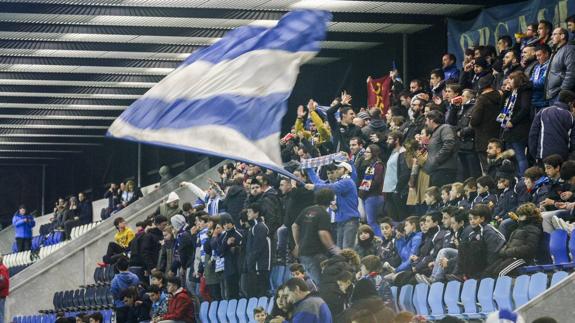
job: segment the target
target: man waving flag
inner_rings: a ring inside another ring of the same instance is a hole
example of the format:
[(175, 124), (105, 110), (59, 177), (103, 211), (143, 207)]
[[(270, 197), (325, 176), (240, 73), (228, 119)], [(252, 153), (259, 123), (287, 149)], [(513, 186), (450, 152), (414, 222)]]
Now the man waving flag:
[(325, 39), (327, 24), (331, 18), (330, 12), (311, 10), (288, 12), (272, 29), (255, 26), (244, 26), (227, 33), (221, 40), (211, 46), (194, 52), (178, 68), (136, 101), (115, 120), (108, 130), (108, 136), (213, 155), (256, 164), (286, 174), (281, 164), (279, 141), (282, 119), (287, 110), (287, 100), (296, 81), (300, 66), (314, 57), (320, 49), (320, 42)]

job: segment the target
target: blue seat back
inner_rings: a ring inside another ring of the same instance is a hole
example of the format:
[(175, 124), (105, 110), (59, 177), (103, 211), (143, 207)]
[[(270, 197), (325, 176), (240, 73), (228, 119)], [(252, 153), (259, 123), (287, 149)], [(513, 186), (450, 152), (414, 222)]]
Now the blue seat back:
[(530, 276), (526, 275), (521, 275), (515, 279), (515, 282), (513, 290), (513, 297), (515, 308), (517, 308), (523, 305), (528, 302), (529, 298), (528, 293), (529, 288)]
[(547, 283), (548, 279), (546, 274), (542, 273), (536, 273), (531, 276), (529, 288), (529, 298), (530, 300), (536, 297), (545, 291), (547, 287)]
[(226, 312), (227, 321), (231, 323), (233, 323), (237, 322), (236, 312), (238, 301), (239, 300), (233, 299), (232, 299), (228, 301)]
[(568, 241), (568, 235), (567, 231), (558, 229), (552, 232), (550, 238), (550, 242), (549, 246), (551, 254), (553, 258), (553, 264), (561, 264), (570, 262), (567, 249)]
[(418, 315), (428, 315), (429, 313), (427, 302), (429, 287), (429, 285), (422, 283), (415, 285), (415, 288), (413, 298), (413, 304)]
[(200, 307), (200, 311), (199, 316), (200, 314), (200, 320), (203, 322), (209, 322), (208, 314), (210, 303), (206, 301), (205, 301), (201, 303)]
[(459, 305), (459, 300), (461, 285), (460, 281), (451, 281), (447, 283), (444, 295), (444, 302), (447, 308), (447, 313), (455, 315), (461, 314), (461, 309)]
[(414, 288), (413, 285), (404, 285), (401, 289), (400, 291), (398, 304), (401, 311), (406, 311), (414, 313), (415, 309), (413, 305), (413, 292)]
[(265, 310), (267, 309), (268, 303), (268, 298), (265, 296), (263, 296), (258, 299), (257, 307), (261, 307)]
[(210, 304), (208, 313), (208, 317), (210, 322), (217, 322), (217, 314), (219, 302), (217, 301), (211, 301)]
[(284, 276), (287, 266), (277, 265), (273, 266), (270, 275), (270, 284), (271, 288), (275, 291), (276, 289), (284, 283)]
[(499, 310), (505, 309), (511, 311), (514, 309), (512, 298), (512, 284), (513, 282), (511, 277), (507, 276), (498, 277), (493, 294), (493, 297), (496, 303)]
[(217, 322), (225, 323), (228, 322), (227, 315), (227, 310), (228, 304), (229, 304), (227, 300), (223, 300), (219, 302), (219, 305), (217, 311)]
[(575, 262), (575, 229), (574, 229), (571, 234), (571, 237), (569, 241), (569, 247), (572, 261)]
[(246, 309), (246, 313), (248, 320), (248, 322), (254, 322), (254, 317), (253, 312), (254, 314), (254, 310), (258, 305), (258, 298), (257, 298), (254, 297), (249, 299), (247, 305)]
[(266, 308), (265, 307), (267, 314), (268, 312), (268, 314), (272, 312), (274, 306), (275, 300), (275, 298), (273, 297), (271, 297)]
[(474, 279), (470, 279), (464, 282), (463, 287), (461, 294), (461, 300), (463, 304), (465, 313), (477, 313), (477, 300), (476, 296), (477, 286), (477, 281)]
[(441, 315), (445, 314), (445, 310), (443, 304), (443, 293), (445, 285), (441, 282), (436, 282), (431, 285), (427, 301), (431, 310), (431, 315)]
[(555, 285), (565, 278), (568, 277), (569, 274), (567, 272), (563, 271), (558, 271), (553, 274), (550, 287)]
[(481, 307), (481, 313), (490, 313), (496, 311), (495, 305), (493, 299), (493, 294), (495, 282), (493, 278), (485, 278), (481, 280), (479, 287), (477, 297)]
[(247, 300), (244, 298), (240, 299), (239, 298), (237, 305), (236, 314), (239, 323), (246, 323), (247, 321), (246, 309), (247, 307)]

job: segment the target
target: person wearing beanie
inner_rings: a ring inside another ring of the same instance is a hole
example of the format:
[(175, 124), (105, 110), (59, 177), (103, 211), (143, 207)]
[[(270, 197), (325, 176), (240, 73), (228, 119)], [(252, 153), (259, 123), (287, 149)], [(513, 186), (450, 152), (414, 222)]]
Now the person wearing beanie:
[(358, 228), (357, 243), (354, 249), (358, 254), (362, 258), (369, 255), (376, 255), (381, 245), (381, 239), (375, 236), (374, 232), (369, 225), (362, 225)]
[(35, 221), (32, 215), (28, 215), (25, 205), (20, 205), (19, 209), (15, 213), (12, 219), (12, 224), (15, 229), (15, 235), (17, 247), (18, 252), (30, 250), (32, 243), (32, 229), (35, 225)]

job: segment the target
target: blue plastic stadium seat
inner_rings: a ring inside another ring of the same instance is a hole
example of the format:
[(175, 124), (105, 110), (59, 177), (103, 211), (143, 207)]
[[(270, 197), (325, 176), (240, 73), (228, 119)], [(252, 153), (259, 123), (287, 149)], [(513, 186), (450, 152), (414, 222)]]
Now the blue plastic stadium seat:
[(459, 281), (449, 281), (446, 286), (444, 296), (444, 302), (447, 308), (447, 314), (460, 318), (462, 313), (459, 303), (461, 284)]
[(391, 291), (393, 298), (393, 302), (395, 309), (396, 312), (399, 312), (398, 301), (398, 287), (396, 286), (391, 286)]
[(258, 298), (258, 300), (257, 307), (261, 307), (265, 310), (267, 308), (268, 304), (268, 298), (265, 296)]
[(401, 311), (406, 311), (414, 313), (415, 309), (413, 305), (413, 292), (414, 288), (413, 285), (404, 285), (401, 289), (399, 295), (398, 304)]
[(227, 322), (227, 316), (226, 318), (228, 302), (227, 300), (223, 300), (221, 301), (220, 301), (217, 308), (216, 317), (216, 321), (219, 322), (223, 322), (221, 323)]
[(268, 304), (266, 308), (266, 311), (269, 315), (272, 311), (275, 303), (275, 298), (273, 297), (272, 296), (269, 300)]
[(275, 291), (278, 287), (284, 283), (284, 277), (286, 270), (289, 271), (286, 266), (276, 265), (277, 266), (273, 266), (270, 275), (270, 279), (271, 289)]
[(565, 278), (568, 277), (569, 274), (567, 272), (563, 271), (558, 271), (553, 274), (550, 287), (555, 285)]
[(477, 299), (476, 295), (477, 289), (477, 281), (474, 279), (470, 279), (464, 282), (463, 287), (461, 294), (461, 300), (464, 306), (464, 310), (463, 317), (469, 319), (478, 319), (482, 316), (478, 314), (477, 305)]
[(245, 298), (241, 298), (240, 300), (239, 298), (237, 305), (236, 314), (239, 323), (246, 323), (248, 319), (246, 313), (247, 304), (247, 300)]
[(555, 230), (551, 233), (550, 238), (549, 249), (553, 259), (553, 264), (545, 265), (540, 267), (544, 270), (552, 270), (556, 268), (560, 268), (562, 264), (570, 263), (567, 246), (568, 246), (568, 232), (564, 230)]
[(417, 314), (425, 316), (429, 314), (429, 311), (427, 306), (427, 302), (429, 287), (429, 285), (422, 283), (415, 285), (415, 288), (413, 296), (413, 304), (415, 308)]
[(537, 273), (533, 275), (532, 275), (530, 280), (529, 291), (529, 298), (530, 300), (536, 297), (547, 289), (547, 285), (548, 279), (547, 275), (543, 273)]
[(493, 297), (496, 303), (499, 310), (505, 309), (511, 311), (514, 309), (512, 298), (512, 284), (513, 282), (511, 277), (507, 276), (498, 277), (493, 294)]
[(513, 291), (513, 297), (515, 308), (519, 308), (521, 306), (525, 304), (530, 300), (528, 294), (529, 288), (530, 276), (526, 275), (521, 275), (515, 279)]
[(485, 278), (481, 280), (479, 287), (477, 297), (481, 306), (481, 310), (479, 314), (485, 317), (490, 313), (496, 311), (495, 304), (494, 305), (493, 295), (495, 280), (491, 278)]
[(429, 317), (434, 320), (438, 320), (445, 317), (445, 310), (442, 299), (443, 299), (443, 293), (445, 285), (441, 282), (434, 282), (430, 287), (428, 296), (427, 301), (431, 310), (431, 315), (430, 313)]
[(228, 302), (226, 310), (226, 317), (228, 322), (231, 323), (235, 323), (238, 321), (236, 315), (236, 310), (238, 302), (238, 300), (234, 299), (232, 299), (228, 301)]
[(246, 311), (246, 315), (248, 319), (248, 322), (254, 322), (254, 317), (253, 313), (254, 309), (258, 306), (258, 298), (257, 298), (254, 297), (249, 299), (247, 304)]
[(213, 301), (211, 302), (210, 303), (210, 308), (208, 312), (208, 317), (210, 320), (210, 322), (218, 322), (218, 305), (220, 305), (218, 301)]
[(205, 301), (206, 302), (202, 302), (200, 306), (200, 320), (203, 322), (209, 322), (208, 315), (210, 304), (209, 302)]

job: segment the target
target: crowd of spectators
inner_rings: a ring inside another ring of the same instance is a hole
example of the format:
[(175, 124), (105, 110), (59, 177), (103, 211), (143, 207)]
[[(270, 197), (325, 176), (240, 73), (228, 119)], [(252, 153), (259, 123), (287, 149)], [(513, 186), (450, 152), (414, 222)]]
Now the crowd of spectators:
[[(297, 109), (297, 119), (291, 131), (281, 139), (282, 159), (295, 179), (284, 177), (257, 166), (239, 162), (227, 164), (220, 169), (220, 181), (196, 184), (187, 181), (180, 184), (198, 198), (194, 201), (183, 201), (173, 191), (151, 216), (131, 229), (121, 217), (113, 219), (118, 232), (109, 245), (101, 266), (114, 265), (118, 272), (112, 283), (118, 322), (171, 321), (195, 322), (200, 302), (245, 297), (275, 296), (271, 314), (258, 307), (253, 316), (259, 322), (395, 322), (409, 322), (410, 313), (393, 313), (394, 303), (390, 286), (500, 276), (516, 276), (523, 265), (551, 263), (548, 249), (549, 233), (558, 228), (572, 232), (575, 202), (575, 117), (575, 48), (570, 39), (575, 31), (575, 17), (566, 20), (568, 30), (544, 20), (529, 25), (523, 34), (499, 36), (497, 47), (481, 46), (466, 49), (463, 63), (448, 53), (441, 58), (441, 66), (429, 72), (429, 82), (415, 79), (404, 85), (396, 70), (389, 73), (393, 81), (391, 107), (353, 107), (351, 94), (344, 92), (326, 108), (312, 99)], [(112, 186), (107, 194), (109, 215), (133, 202), (140, 195), (129, 181), (124, 188)], [(274, 266), (288, 266), (293, 278), (276, 287), (271, 273)], [(82, 221), (82, 215), (60, 217), (60, 202), (54, 221), (65, 229), (67, 221)]]

